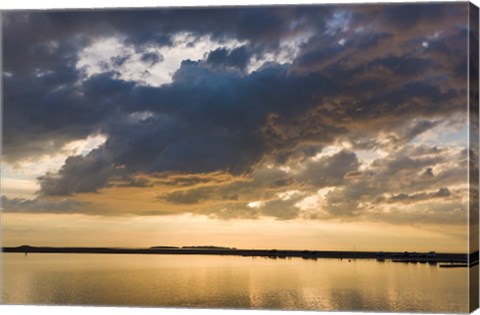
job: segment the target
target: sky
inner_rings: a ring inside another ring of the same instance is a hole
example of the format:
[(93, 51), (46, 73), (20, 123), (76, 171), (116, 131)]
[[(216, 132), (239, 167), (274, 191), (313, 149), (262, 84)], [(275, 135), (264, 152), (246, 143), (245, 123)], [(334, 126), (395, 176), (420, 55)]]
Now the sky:
[(252, 248), (443, 251), (460, 252), (467, 251), (468, 169), (468, 3), (440, 3), (436, 4), (391, 4), (169, 9), (155, 10), (16, 11), (2, 12), (3, 54), (2, 232), (4, 246), (20, 245), (145, 247), (159, 245), (210, 245)]

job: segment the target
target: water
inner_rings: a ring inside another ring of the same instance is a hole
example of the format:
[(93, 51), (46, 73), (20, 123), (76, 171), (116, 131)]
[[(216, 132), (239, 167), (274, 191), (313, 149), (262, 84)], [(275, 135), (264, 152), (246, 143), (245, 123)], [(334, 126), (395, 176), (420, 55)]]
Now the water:
[(28, 254), (3, 254), (3, 303), (10, 304), (115, 305), (179, 307), (312, 310), (420, 311), (439, 312), (467, 312), (467, 268), (441, 268), (424, 264), (408, 264), (367, 260), (344, 260), (332, 259), (306, 260), (297, 258), (289, 259), (275, 259), (227, 256), (76, 254)]

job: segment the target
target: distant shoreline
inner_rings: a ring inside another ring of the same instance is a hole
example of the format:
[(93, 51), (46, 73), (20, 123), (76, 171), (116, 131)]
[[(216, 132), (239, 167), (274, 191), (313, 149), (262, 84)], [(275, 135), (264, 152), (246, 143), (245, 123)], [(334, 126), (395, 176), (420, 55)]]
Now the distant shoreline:
[(125, 248), (89, 247), (46, 247), (26, 246), (14, 247), (3, 247), (2, 251), (6, 253), (65, 253), (120, 254), (153, 254), (160, 255), (164, 254), (177, 255), (214, 255), (233, 256), (256, 257), (265, 257), (275, 259), (293, 258), (314, 259), (324, 258), (343, 259), (375, 259), (379, 261), (390, 260), (394, 262), (446, 263), (456, 263), (467, 264), (470, 260), (470, 267), (478, 263), (478, 251), (471, 254), (423, 252), (383, 252), (361, 251), (327, 251), (305, 250), (281, 250), (273, 249), (269, 250), (259, 249), (241, 249), (209, 246), (203, 247), (181, 247), (159, 246), (148, 248), (137, 248), (139, 249)]

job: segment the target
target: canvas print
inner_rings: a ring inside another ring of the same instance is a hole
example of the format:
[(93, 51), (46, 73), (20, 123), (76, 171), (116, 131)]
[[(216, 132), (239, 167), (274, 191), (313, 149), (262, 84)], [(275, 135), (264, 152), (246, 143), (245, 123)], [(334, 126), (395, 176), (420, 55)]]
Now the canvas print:
[(211, 7), (173, 7), (128, 9), (44, 10), (5, 10), (1, 12), (2, 110), (1, 222), (2, 238), (1, 300), (3, 304), (129, 306), (190, 308), (465, 313), (477, 309), (478, 299), (478, 8), (468, 2), (414, 3), (336, 4)]

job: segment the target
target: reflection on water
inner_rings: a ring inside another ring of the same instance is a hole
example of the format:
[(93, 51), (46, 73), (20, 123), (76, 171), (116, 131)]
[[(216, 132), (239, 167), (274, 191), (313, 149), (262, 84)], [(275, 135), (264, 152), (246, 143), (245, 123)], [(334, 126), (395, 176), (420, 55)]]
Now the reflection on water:
[(317, 260), (252, 258), (248, 257), (170, 255), (33, 254), (3, 254), (3, 304), (64, 304), (199, 307), (325, 310), (427, 311), (434, 312), (467, 312), (467, 268), (444, 269), (424, 264), (405, 264), (367, 260), (353, 260), (321, 259)]

